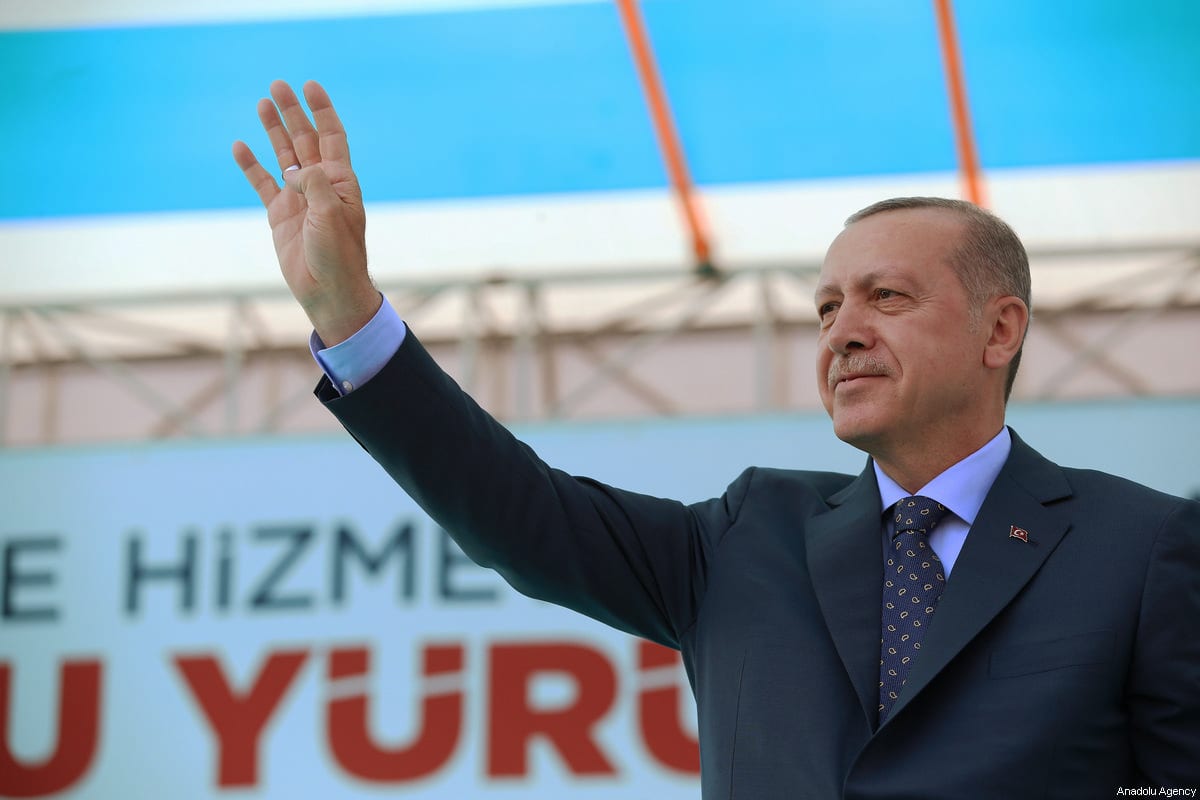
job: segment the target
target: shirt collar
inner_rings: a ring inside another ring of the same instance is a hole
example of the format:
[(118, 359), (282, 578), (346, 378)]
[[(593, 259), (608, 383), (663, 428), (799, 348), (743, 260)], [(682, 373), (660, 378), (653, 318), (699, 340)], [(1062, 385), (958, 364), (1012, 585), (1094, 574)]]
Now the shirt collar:
[[(987, 494), (1007, 459), (1011, 449), (1011, 436), (1007, 427), (1002, 427), (1001, 431), (980, 449), (948, 468), (915, 493), (936, 500), (971, 526)], [(881, 499), (881, 512), (910, 494), (893, 480), (872, 460)]]

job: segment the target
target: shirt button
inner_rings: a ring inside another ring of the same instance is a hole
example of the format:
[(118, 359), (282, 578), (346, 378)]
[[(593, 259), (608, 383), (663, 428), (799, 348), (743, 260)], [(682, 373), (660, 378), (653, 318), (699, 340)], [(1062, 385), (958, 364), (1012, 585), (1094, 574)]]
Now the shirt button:
[(352, 383), (348, 380), (344, 380), (341, 384), (342, 387), (345, 392), (351, 392), (354, 388)]

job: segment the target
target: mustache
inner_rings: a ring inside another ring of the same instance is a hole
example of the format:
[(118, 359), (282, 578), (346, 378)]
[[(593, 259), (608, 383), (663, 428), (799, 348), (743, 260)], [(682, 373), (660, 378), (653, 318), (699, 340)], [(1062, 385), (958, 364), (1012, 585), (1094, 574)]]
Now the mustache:
[(827, 375), (828, 387), (833, 388), (836, 384), (850, 376), (890, 376), (892, 372), (889, 366), (882, 361), (870, 355), (854, 355), (834, 362), (830, 365)]

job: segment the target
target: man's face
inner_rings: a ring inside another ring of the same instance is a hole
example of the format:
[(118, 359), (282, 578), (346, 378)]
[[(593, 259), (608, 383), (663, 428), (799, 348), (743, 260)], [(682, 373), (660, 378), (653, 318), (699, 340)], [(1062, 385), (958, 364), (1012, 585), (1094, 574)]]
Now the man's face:
[(946, 446), (950, 443), (937, 437), (960, 437), (978, 427), (990, 389), (982, 359), (987, 336), (970, 318), (967, 294), (949, 261), (964, 226), (952, 211), (926, 208), (883, 212), (849, 225), (830, 246), (821, 273), (815, 302), (821, 319), (816, 373), (821, 397), (839, 438), (882, 459), (899, 457), (897, 448)]

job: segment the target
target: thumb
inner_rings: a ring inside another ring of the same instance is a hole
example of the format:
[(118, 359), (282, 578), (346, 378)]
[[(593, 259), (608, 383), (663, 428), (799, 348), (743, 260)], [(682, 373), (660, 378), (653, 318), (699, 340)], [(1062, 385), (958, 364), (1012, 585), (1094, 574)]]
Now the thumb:
[(295, 191), (304, 197), (309, 209), (319, 214), (330, 214), (342, 205), (341, 200), (332, 187), (328, 177), (318, 164), (310, 167), (300, 168), (291, 167), (282, 174), (286, 187)]

